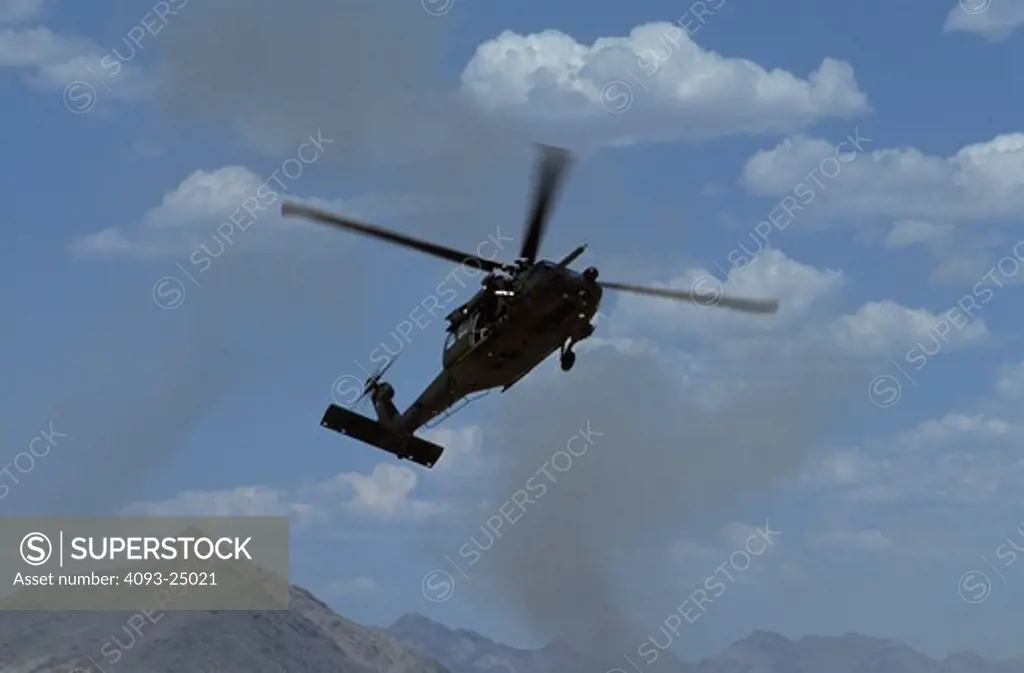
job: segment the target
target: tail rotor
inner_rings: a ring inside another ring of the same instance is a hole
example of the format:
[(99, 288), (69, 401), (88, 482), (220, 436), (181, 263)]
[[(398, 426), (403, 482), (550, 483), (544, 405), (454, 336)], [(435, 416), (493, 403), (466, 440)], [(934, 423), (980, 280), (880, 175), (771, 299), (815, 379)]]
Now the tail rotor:
[(365, 382), (363, 392), (357, 400), (356, 405), (360, 404), (369, 396), (372, 398), (376, 396), (379, 391), (386, 394), (389, 390), (393, 393), (393, 388), (387, 383), (380, 384), (381, 378), (394, 363), (397, 359), (397, 355), (388, 359), (383, 365), (379, 366), (375, 373), (368, 377)]

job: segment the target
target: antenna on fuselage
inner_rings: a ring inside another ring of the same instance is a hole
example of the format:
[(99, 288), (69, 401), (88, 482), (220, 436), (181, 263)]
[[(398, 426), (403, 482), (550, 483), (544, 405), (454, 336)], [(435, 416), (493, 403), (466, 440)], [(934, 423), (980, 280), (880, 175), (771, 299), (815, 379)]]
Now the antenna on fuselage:
[(584, 253), (588, 247), (586, 243), (578, 247), (571, 252), (558, 263), (557, 266), (562, 267), (567, 267)]

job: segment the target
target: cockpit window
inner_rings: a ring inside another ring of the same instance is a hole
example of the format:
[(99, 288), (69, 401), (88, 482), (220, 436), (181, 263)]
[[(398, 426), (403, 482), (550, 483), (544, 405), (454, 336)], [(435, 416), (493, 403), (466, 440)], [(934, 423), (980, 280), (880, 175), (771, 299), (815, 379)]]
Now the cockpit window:
[(537, 261), (530, 269), (526, 275), (531, 277), (549, 270), (555, 268), (555, 264), (549, 261)]

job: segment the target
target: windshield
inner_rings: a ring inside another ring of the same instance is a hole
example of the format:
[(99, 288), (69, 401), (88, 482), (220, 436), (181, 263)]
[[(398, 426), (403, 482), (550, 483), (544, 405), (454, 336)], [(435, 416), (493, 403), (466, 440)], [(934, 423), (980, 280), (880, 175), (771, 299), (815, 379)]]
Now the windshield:
[(469, 317), (460, 324), (457, 329), (456, 335), (460, 338), (464, 336), (469, 333), (472, 329), (473, 325), (476, 321), (476, 315)]

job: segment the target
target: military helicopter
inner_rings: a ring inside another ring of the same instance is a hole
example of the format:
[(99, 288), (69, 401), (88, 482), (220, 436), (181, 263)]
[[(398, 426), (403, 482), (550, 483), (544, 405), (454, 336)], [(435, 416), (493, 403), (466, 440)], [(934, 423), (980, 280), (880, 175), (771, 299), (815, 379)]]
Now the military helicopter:
[(570, 371), (575, 362), (574, 346), (593, 334), (595, 317), (606, 289), (757, 313), (776, 313), (778, 300), (733, 298), (676, 290), (598, 281), (599, 270), (591, 266), (580, 273), (568, 267), (588, 249), (582, 244), (557, 262), (537, 258), (549, 215), (571, 159), (570, 153), (560, 148), (542, 145), (533, 203), (528, 218), (519, 258), (512, 264), (490, 260), (294, 202), (283, 202), (281, 215), (305, 218), (384, 240), (452, 262), (468, 264), (486, 272), (480, 291), (445, 317), (448, 323), (441, 371), (404, 413), (400, 413), (393, 402), (395, 391), (391, 385), (380, 380), (394, 359), (366, 380), (363, 395), (369, 395), (378, 418), (374, 420), (332, 403), (324, 414), (320, 425), (427, 468), (433, 467), (445, 448), (416, 436), (415, 432), (468, 396), (500, 387), (504, 393), (557, 350), (562, 371)]

